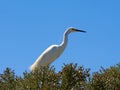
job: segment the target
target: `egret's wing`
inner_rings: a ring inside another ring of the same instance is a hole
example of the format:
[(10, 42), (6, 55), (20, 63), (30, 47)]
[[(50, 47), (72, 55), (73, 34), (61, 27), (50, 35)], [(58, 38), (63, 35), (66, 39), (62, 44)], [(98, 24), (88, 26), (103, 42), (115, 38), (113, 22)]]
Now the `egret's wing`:
[(48, 65), (57, 58), (57, 55), (58, 49), (57, 45), (53, 45), (49, 47), (39, 56), (38, 60), (37, 58), (37, 63), (39, 63), (39, 65), (44, 65), (42, 66), (47, 65)]

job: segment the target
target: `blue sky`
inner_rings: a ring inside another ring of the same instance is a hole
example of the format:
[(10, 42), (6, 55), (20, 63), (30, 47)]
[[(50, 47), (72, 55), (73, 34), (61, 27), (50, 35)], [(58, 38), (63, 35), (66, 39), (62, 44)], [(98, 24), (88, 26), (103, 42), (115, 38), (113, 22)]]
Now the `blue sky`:
[(69, 41), (67, 47), (64, 52), (57, 60), (52, 63), (55, 67), (57, 71), (62, 69), (63, 63), (78, 63), (79, 66), (83, 65), (86, 68), (91, 68), (91, 72), (98, 71), (100, 68), (100, 66), (107, 68), (112, 65), (114, 65), (120, 62), (120, 13), (119, 8), (120, 10), (119, 0), (73, 0), (62, 0), (58, 1), (54, 0), (1, 0), (0, 3), (0, 62), (0, 74), (7, 67), (14, 69), (17, 75), (21, 75), (25, 70), (29, 71), (30, 66), (47, 47), (53, 44), (60, 44), (62, 40), (63, 32), (69, 27), (75, 27), (79, 29), (87, 30), (87, 33), (72, 33), (69, 37)]

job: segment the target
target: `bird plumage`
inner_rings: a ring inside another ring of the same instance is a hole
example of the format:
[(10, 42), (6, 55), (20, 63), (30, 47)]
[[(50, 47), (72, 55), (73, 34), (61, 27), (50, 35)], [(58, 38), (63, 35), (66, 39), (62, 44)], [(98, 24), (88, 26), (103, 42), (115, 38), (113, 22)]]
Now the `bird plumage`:
[(52, 45), (45, 50), (38, 58), (32, 66), (30, 67), (31, 71), (33, 71), (41, 66), (46, 66), (50, 64), (56, 59), (60, 56), (66, 47), (68, 40), (68, 35), (72, 32), (86, 32), (82, 30), (78, 30), (74, 28), (70, 28), (68, 29), (64, 32), (63, 39), (62, 43), (59, 45)]

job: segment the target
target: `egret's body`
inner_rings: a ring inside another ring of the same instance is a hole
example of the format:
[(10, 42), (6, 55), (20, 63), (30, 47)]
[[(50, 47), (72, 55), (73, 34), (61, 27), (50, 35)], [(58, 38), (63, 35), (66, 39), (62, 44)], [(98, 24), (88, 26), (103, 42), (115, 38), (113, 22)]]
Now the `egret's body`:
[(69, 29), (65, 31), (62, 43), (59, 45), (52, 45), (45, 50), (38, 58), (35, 62), (31, 67), (30, 69), (33, 71), (41, 66), (46, 66), (50, 64), (56, 59), (60, 56), (66, 47), (68, 40), (68, 35), (72, 32), (86, 32), (82, 30), (78, 30), (74, 28), (69, 28)]

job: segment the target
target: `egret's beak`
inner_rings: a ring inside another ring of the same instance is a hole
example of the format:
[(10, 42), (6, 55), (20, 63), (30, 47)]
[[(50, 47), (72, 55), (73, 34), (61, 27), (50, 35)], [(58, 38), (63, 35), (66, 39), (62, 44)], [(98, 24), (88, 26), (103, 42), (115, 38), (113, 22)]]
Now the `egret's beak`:
[(82, 30), (74, 29), (75, 31), (80, 32), (84, 32), (85, 33), (87, 31)]

